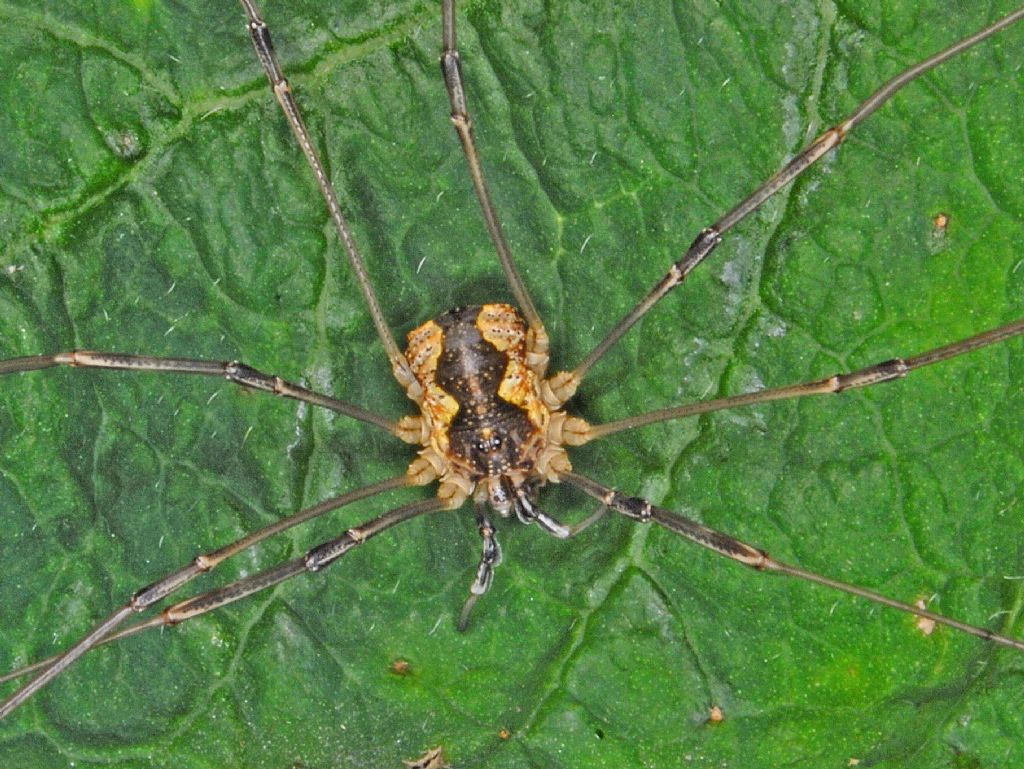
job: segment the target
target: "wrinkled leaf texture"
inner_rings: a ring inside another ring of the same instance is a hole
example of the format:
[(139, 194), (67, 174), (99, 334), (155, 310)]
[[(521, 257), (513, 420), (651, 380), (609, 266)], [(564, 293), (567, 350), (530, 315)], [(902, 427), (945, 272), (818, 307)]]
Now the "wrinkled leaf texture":
[[(568, 544), (508, 521), (500, 526), (505, 559), (467, 634), (453, 628), (480, 553), (473, 516), (466, 511), (414, 521), (354, 552), (322, 575), (296, 581), (186, 625), (98, 650), (0, 726), (2, 767), (394, 767), (440, 744), (455, 767), (671, 767), (1010, 766), (1023, 764), (1022, 657), (943, 629), (925, 637), (911, 618), (805, 584), (757, 575), (660, 532), (611, 517)], [(391, 416), (407, 413), (316, 191), (254, 59), (236, 3), (1, 1), (0, 350), (5, 357), (80, 347), (240, 360)], [(514, 251), (553, 338), (554, 366), (571, 367), (657, 279), (697, 232), (893, 73), (1010, 10), (1013, 2), (480, 2), (460, 11), (461, 45), (484, 163)], [(799, 381), (939, 345), (1014, 319), (1024, 307), (1022, 27), (925, 77), (864, 125), (844, 148), (738, 228), (705, 266), (610, 353), (585, 384), (573, 408), (595, 422), (668, 404)], [(578, 469), (756, 543), (782, 559), (1020, 636), (1024, 349), (1018, 340), (867, 392), (748, 408), (627, 433), (573, 453)], [(58, 370), (5, 378), (0, 403), (0, 665), (10, 667), (63, 648), (140, 586), (206, 550), (307, 504), (403, 471), (411, 451), (376, 429), (210, 379)], [(433, 2), (267, 2), (264, 10), (397, 335), (454, 305), (508, 299), (450, 124), (437, 65), (440, 11)], [(355, 505), (239, 558), (205, 586), (275, 563), (415, 495), (406, 491)], [(543, 504), (556, 517), (576, 521), (592, 507), (575, 492), (549, 487)]]

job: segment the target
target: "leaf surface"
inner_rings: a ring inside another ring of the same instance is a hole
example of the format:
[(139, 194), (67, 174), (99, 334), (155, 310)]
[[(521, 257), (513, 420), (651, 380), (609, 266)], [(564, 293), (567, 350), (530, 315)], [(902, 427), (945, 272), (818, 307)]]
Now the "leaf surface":
[[(804, 584), (760, 575), (613, 515), (567, 544), (512, 522), (499, 522), (505, 559), (467, 634), (453, 628), (480, 554), (474, 519), (468, 510), (416, 520), (357, 549), (330, 569), (173, 629), (141, 635), (93, 653), (0, 726), (0, 767), (396, 767), (440, 744), (455, 767), (669, 767), (1010, 766), (1023, 764), (1022, 657), (943, 629), (925, 637), (910, 618)], [(5, 357), (80, 348), (241, 361), (392, 417), (408, 413), (313, 182), (256, 64), (235, 4), (4, 2), (0, 92), (0, 350)], [(459, 13), (460, 44), (481, 153), (512, 247), (552, 337), (554, 367), (573, 367), (708, 225), (890, 76), (1011, 9), (1009, 2), (966, 13), (954, 2), (729, 3), (475, 2)], [(608, 354), (581, 389), (573, 410), (595, 423), (681, 402), (801, 381), (932, 348), (1012, 320), (1024, 308), (1021, 29), (1013, 29), (913, 85), (859, 129), (843, 148), (733, 231), (711, 259)], [(791, 563), (1021, 636), (1024, 353), (1019, 339), (869, 391), (747, 408), (625, 433), (573, 453), (577, 470), (734, 534)], [(0, 666), (10, 668), (66, 647), (139, 588), (203, 552), (321, 499), (403, 472), (412, 452), (375, 428), (204, 378), (52, 370), (5, 378), (1, 404)], [(264, 11), (400, 344), (406, 331), (454, 305), (509, 299), (470, 187), (437, 68), (439, 12), (432, 2), (268, 3)], [(240, 556), (197, 590), (273, 565), (413, 497), (405, 491), (357, 504)], [(543, 507), (561, 520), (580, 520), (593, 507), (570, 489), (546, 488)]]

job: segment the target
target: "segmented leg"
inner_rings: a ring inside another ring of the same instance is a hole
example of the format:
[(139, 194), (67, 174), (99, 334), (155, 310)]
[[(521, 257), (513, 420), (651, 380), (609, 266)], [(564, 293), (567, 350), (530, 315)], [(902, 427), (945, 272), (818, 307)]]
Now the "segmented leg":
[(470, 595), (465, 602), (458, 621), (457, 628), (460, 632), (465, 631), (468, 626), (471, 611), (480, 597), (489, 590), (493, 580), (494, 568), (501, 563), (502, 557), (500, 546), (496, 538), (494, 528), (487, 515), (485, 506), (479, 503), (474, 506), (479, 533), (482, 539), (482, 552), (475, 578), (470, 588)]
[(435, 512), (443, 509), (443, 503), (435, 497), (403, 505), (348, 530), (340, 536), (315, 546), (299, 557), (280, 565), (238, 580), (222, 587), (198, 595), (169, 607), (151, 619), (140, 624), (140, 628), (177, 624), (230, 604), (304, 573), (315, 573), (334, 563), (353, 548), (391, 527), (426, 513)]
[(823, 394), (838, 393), (904, 378), (914, 370), (959, 356), (1024, 334), (1024, 318), (989, 331), (907, 358), (895, 358), (848, 373), (840, 373), (818, 380), (701, 402), (666, 408), (590, 427), (586, 430), (566, 435), (566, 444), (579, 445), (625, 430), (652, 424), (715, 411), (765, 402)]
[(597, 361), (656, 304), (673, 289), (682, 283), (690, 273), (710, 255), (721, 241), (726, 232), (760, 207), (765, 201), (802, 174), (825, 155), (840, 145), (854, 128), (877, 110), (902, 88), (930, 70), (1024, 18), (1024, 7), (1004, 17), (988, 27), (911, 67), (887, 82), (866, 99), (842, 122), (825, 132), (752, 193), (713, 224), (701, 231), (681, 259), (674, 263), (665, 275), (651, 290), (606, 336), (571, 373), (580, 382)]
[(305, 157), (312, 170), (333, 222), (346, 251), (373, 322), (390, 361), (396, 377), (403, 388), (413, 380), (412, 373), (387, 324), (364, 261), (341, 209), (335, 190), (319, 156), (288, 82), (279, 64), (268, 28), (253, 0), (240, 0), (248, 20), (248, 28), (256, 53), (269, 81), (274, 94)]
[(631, 519), (643, 523), (653, 522), (699, 545), (759, 571), (780, 573), (818, 584), (942, 624), (983, 639), (1024, 651), (1024, 641), (999, 634), (987, 629), (974, 626), (883, 595), (860, 587), (836, 580), (775, 560), (764, 551), (722, 532), (712, 529), (684, 516), (653, 504), (641, 498), (627, 496), (575, 472), (564, 475), (564, 480)]
[[(124, 604), (96, 626), (73, 646), (57, 656), (34, 678), (0, 704), (0, 719), (5, 717), (74, 663), (77, 659), (117, 633), (117, 629), (131, 616), (152, 607), (200, 575), (210, 571), (232, 556), (290, 528), (356, 501), (376, 495), (385, 491), (410, 485), (409, 477), (404, 474), (325, 501), (275, 522), (214, 551), (198, 555), (186, 565), (139, 590)], [(411, 506), (407, 506), (371, 522), (385, 521)], [(12, 674), (3, 679), (8, 680), (16, 676)], [(428, 507), (417, 511), (424, 512), (432, 508)], [(399, 521), (395, 520), (379, 530)], [(369, 536), (379, 532), (375, 528)], [(434, 505), (437, 500), (427, 500)]]
[(71, 351), (48, 355), (31, 356), (0, 360), (0, 375), (44, 369), (62, 365), (80, 368), (187, 374), (220, 377), (245, 388), (267, 392), (283, 397), (290, 398), (328, 409), (381, 428), (395, 435), (399, 435), (397, 423), (362, 408), (289, 382), (275, 375), (268, 375), (238, 361), (217, 361), (136, 355), (108, 352)]
[(443, 47), (441, 59), (441, 67), (451, 106), (451, 118), (463, 149), (476, 194), (481, 207), (487, 228), (496, 249), (509, 286), (522, 313), (530, 327), (536, 331), (543, 331), (543, 324), (526, 287), (516, 267), (504, 232), (491, 198), (475, 143), (462, 76), (460, 59), (456, 39), (455, 0), (444, 0), (442, 5)]

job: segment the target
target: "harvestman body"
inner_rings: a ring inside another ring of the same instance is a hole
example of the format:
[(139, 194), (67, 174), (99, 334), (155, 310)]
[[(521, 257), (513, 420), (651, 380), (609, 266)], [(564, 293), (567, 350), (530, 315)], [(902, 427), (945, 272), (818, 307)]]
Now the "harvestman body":
[[(901, 378), (913, 370), (1024, 334), (1024, 319), (943, 347), (807, 383), (659, 410), (593, 426), (564, 409), (590, 370), (631, 327), (714, 251), (726, 232), (845, 139), (848, 133), (908, 82), (1024, 17), (1024, 8), (902, 73), (877, 91), (843, 122), (827, 131), (742, 202), (699, 234), (687, 251), (573, 371), (548, 375), (548, 335), (515, 265), (490, 198), (475, 146), (456, 45), (454, 0), (444, 0), (442, 66), (454, 123), (488, 228), (516, 305), (498, 303), (456, 308), (412, 330), (404, 354), (393, 337), (335, 195), (274, 52), (269, 33), (252, 0), (241, 0), (257, 54), (296, 138), (315, 175), (397, 379), (419, 411), (397, 422), (238, 363), (150, 357), (115, 353), (70, 352), (0, 361), (0, 375), (59, 366), (184, 373), (222, 377), (243, 387), (261, 390), (326, 408), (373, 425), (420, 448), (405, 473), (322, 502), (196, 559), (144, 588), (66, 652), (6, 676), (5, 681), (33, 670), (37, 675), (0, 705), (0, 717), (5, 717), (92, 648), (151, 627), (174, 624), (205, 613), (305, 572), (317, 572), (378, 533), (425, 513), (473, 505), (484, 549), (458, 626), (465, 627), (477, 598), (488, 590), (501, 555), (489, 513), (535, 524), (557, 538), (570, 538), (610, 510), (642, 523), (652, 523), (755, 569), (791, 575), (874, 601), (1022, 651), (1024, 642), (774, 560), (764, 551), (640, 498), (625, 495), (573, 470), (568, 449), (627, 429), (712, 411), (774, 400), (845, 391)], [(438, 483), (435, 496), (402, 505), (314, 548), (301, 557), (175, 604), (133, 626), (122, 627), (128, 618), (159, 603), (188, 582), (241, 551), (304, 521), (385, 490)], [(574, 527), (563, 524), (539, 507), (538, 493), (545, 484), (563, 482), (576, 487), (599, 502), (598, 511)]]

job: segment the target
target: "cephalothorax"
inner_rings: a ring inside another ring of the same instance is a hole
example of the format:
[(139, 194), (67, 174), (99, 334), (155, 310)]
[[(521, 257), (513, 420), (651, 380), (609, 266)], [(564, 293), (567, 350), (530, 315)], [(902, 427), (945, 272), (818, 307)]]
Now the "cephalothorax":
[[(410, 332), (406, 356), (416, 380), (407, 386), (407, 394), (421, 408), (421, 416), (404, 418), (400, 424), (406, 439), (424, 446), (409, 472), (421, 483), (440, 480), (439, 496), (452, 509), (460, 507), (470, 495), (477, 502), (488, 502), (495, 511), (506, 517), (513, 508), (521, 520), (530, 520), (523, 507), (525, 482), (532, 476), (556, 482), (571, 466), (562, 444), (566, 415), (560, 410), (566, 399), (566, 376), (544, 379), (548, 365), (547, 336), (531, 331), (517, 309), (505, 303), (456, 308)], [(581, 419), (570, 424), (578, 430), (585, 429)]]
[[(38, 675), (0, 705), (0, 718), (7, 715), (92, 648), (147, 628), (178, 623), (214, 610), (303, 573), (320, 571), (371, 537), (423, 514), (472, 505), (484, 547), (459, 623), (464, 628), (477, 598), (488, 590), (501, 554), (487, 510), (538, 526), (553, 537), (569, 538), (611, 510), (640, 523), (652, 523), (747, 566), (794, 576), (874, 601), (1022, 651), (1024, 642), (772, 559), (765, 551), (640, 497), (626, 495), (575, 470), (567, 450), (624, 430), (728, 408), (855, 389), (905, 377), (915, 370), (1024, 334), (1024, 321), (1018, 320), (943, 346), (811, 381), (636, 414), (598, 425), (570, 415), (566, 406), (594, 365), (649, 311), (716, 250), (728, 231), (844, 140), (853, 129), (914, 78), (1023, 18), (1024, 8), (913, 67), (884, 85), (843, 121), (825, 132), (731, 210), (703, 229), (642, 300), (618, 322), (574, 369), (548, 376), (548, 334), (514, 262), (490, 197), (474, 142), (455, 37), (454, 1), (444, 0), (442, 66), (454, 124), (485, 219), (515, 304), (495, 303), (458, 307), (412, 330), (404, 354), (396, 342), (326, 172), (275, 54), (268, 30), (252, 0), (241, 0), (257, 55), (294, 134), (313, 171), (346, 252), (394, 375), (420, 413), (394, 420), (235, 361), (214, 361), (105, 352), (72, 351), (0, 360), (0, 375), (65, 365), (82, 368), (181, 373), (224, 378), (240, 386), (298, 400), (361, 421), (419, 447), (418, 453), (402, 474), (342, 494), (284, 518), (210, 552), (203, 553), (135, 593), (68, 651), (30, 667)], [(436, 483), (436, 493), (398, 506), (347, 530), (294, 559), (176, 603), (134, 625), (123, 626), (130, 617), (158, 605), (184, 585), (242, 551), (289, 528), (360, 499), (388, 491)], [(567, 483), (595, 500), (596, 512), (576, 525), (567, 525), (542, 509), (537, 495), (547, 483)]]

